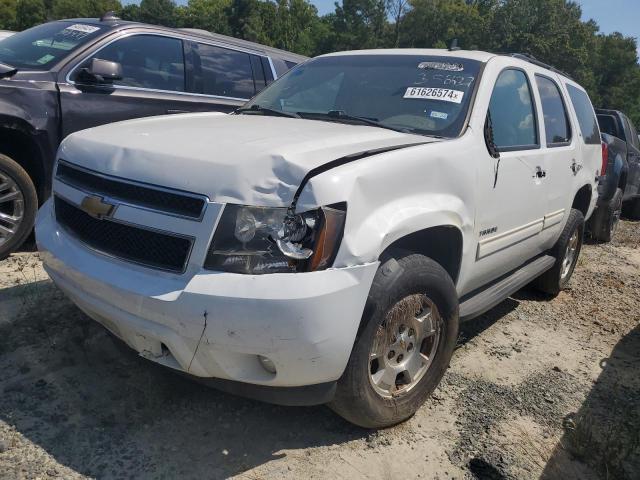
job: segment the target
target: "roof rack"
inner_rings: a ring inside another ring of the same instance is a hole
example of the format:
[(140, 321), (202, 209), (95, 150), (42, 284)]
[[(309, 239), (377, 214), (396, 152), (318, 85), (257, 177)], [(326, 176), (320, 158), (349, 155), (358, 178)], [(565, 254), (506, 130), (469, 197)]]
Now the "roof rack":
[(529, 54), (519, 53), (501, 53), (500, 55), (508, 56), (522, 60), (541, 67), (547, 69), (556, 73), (564, 76), (570, 79), (574, 79), (569, 74), (537, 59), (533, 55)]

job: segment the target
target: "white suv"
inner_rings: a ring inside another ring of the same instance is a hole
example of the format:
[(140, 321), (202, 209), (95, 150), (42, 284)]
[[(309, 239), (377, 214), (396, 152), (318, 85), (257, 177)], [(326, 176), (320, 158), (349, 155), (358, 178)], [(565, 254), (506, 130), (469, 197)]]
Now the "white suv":
[(459, 321), (480, 315), (532, 280), (548, 293), (556, 293), (568, 283), (581, 248), (584, 220), (594, 210), (601, 159), (601, 142), (594, 112), (586, 92), (568, 77), (529, 58), (470, 51), (424, 50), (376, 50), (339, 53), (318, 57), (292, 70), (233, 115), (207, 113), (133, 120), (71, 134), (60, 147), (53, 185), (54, 196), (39, 211), (37, 239), (49, 276), (79, 307), (146, 358), (191, 375), (208, 379), (219, 388), (281, 404), (327, 404), (350, 421), (366, 427), (389, 426), (410, 417), (436, 387), (449, 363), (457, 338)]

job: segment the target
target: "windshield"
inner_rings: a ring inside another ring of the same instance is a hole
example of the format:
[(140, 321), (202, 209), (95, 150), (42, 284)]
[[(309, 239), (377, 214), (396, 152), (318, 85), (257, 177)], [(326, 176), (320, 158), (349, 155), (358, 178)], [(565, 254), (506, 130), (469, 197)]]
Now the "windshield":
[(401, 55), (346, 55), (317, 58), (296, 67), (266, 90), (259, 94), (246, 105), (246, 109), (269, 109), (316, 119), (325, 119), (329, 121), (352, 120), (357, 116), (386, 127), (414, 133), (447, 137), (455, 137), (460, 135), (471, 100), (473, 89), (477, 82), (481, 64), (477, 61), (445, 56)]
[(0, 62), (7, 64), (19, 69), (47, 70), (70, 53), (91, 39), (99, 35), (104, 28), (96, 25), (64, 21), (66, 22), (52, 22), (35, 27), (16, 34), (4, 39), (0, 40)]

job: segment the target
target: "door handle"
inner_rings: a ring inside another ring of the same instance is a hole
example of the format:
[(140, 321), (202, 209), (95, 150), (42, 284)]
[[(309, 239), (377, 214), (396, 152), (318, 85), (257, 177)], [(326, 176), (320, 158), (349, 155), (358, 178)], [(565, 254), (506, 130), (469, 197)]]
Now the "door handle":
[(546, 177), (546, 171), (541, 168), (540, 166), (536, 166), (536, 171), (535, 176), (538, 178), (542, 178)]

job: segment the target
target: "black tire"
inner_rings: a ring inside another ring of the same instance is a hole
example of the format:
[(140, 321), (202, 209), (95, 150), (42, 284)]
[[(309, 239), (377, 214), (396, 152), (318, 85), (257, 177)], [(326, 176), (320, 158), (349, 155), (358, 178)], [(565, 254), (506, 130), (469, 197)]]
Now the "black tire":
[(598, 207), (590, 221), (590, 229), (592, 238), (600, 242), (610, 242), (613, 237), (621, 215), (623, 194), (622, 190), (618, 188), (611, 200), (604, 205)]
[(623, 206), (623, 215), (629, 219), (634, 220), (640, 220), (640, 197), (636, 197), (626, 202)]
[[(382, 428), (397, 424), (411, 417), (435, 389), (448, 367), (457, 340), (459, 324), (458, 311), (458, 296), (452, 280), (445, 270), (436, 262), (422, 255), (396, 251), (383, 261), (377, 272), (367, 300), (360, 329), (345, 371), (338, 382), (336, 394), (329, 407), (351, 423), (367, 428)], [(422, 376), (407, 392), (385, 398), (375, 390), (370, 379), (370, 351), (391, 309), (401, 301), (417, 294), (426, 295), (436, 307), (440, 318), (439, 340), (433, 347), (433, 359)]]
[[(17, 163), (6, 155), (0, 154), (0, 176), (6, 177), (15, 183), (15, 187), (20, 193), (22, 197), (22, 218), (20, 222), (16, 224), (10, 224), (0, 216), (0, 227), (6, 228), (10, 227), (13, 233), (4, 237), (0, 234), (0, 259), (4, 259), (24, 242), (32, 230), (34, 223), (38, 207), (38, 200), (34, 184), (25, 170)], [(8, 202), (0, 203), (0, 214), (15, 216), (16, 205)], [(0, 190), (0, 198), (4, 196)], [(4, 194), (9, 193), (5, 191)]]
[[(549, 253), (556, 259), (554, 266), (539, 277), (533, 283), (534, 287), (547, 294), (556, 295), (568, 285), (574, 270), (582, 247), (584, 232), (584, 216), (578, 209), (571, 209), (567, 222), (559, 238), (554, 246)], [(575, 254), (569, 266), (568, 272), (563, 275), (564, 269), (564, 261), (567, 253), (570, 240), (573, 236), (575, 232), (577, 235), (577, 242)]]

